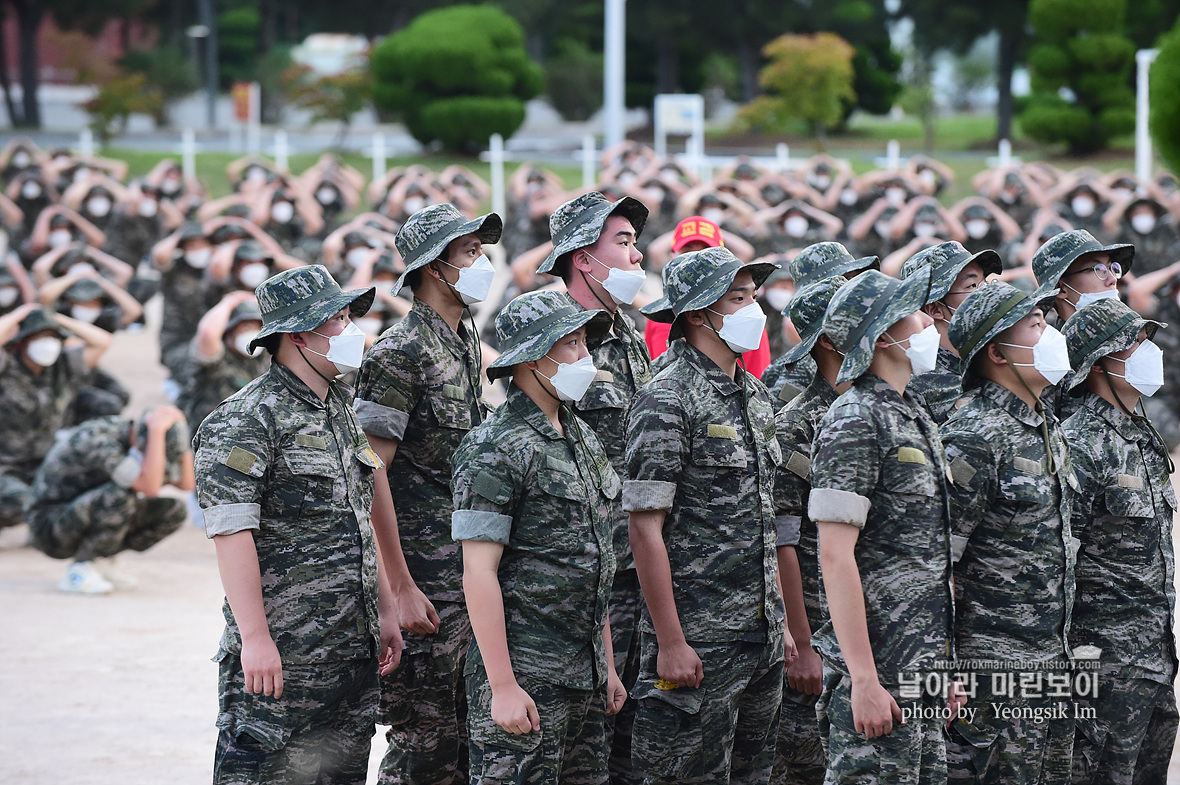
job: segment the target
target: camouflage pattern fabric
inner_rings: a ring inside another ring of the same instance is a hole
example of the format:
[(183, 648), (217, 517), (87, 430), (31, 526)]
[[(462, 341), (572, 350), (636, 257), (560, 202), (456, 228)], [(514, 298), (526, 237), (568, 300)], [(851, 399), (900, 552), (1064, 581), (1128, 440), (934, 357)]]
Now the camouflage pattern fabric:
[(950, 241), (927, 247), (910, 257), (903, 265), (900, 278), (905, 279), (911, 277), (923, 267), (929, 266), (932, 271), (930, 290), (927, 296), (927, 304), (937, 302), (950, 293), (958, 276), (969, 263), (976, 262), (982, 269), (985, 276), (1000, 273), (1002, 268), (1000, 257), (994, 250), (984, 250), (973, 254), (958, 242)]
[(962, 380), (962, 363), (957, 355), (944, 347), (940, 346), (938, 351), (935, 369), (929, 372), (912, 376), (907, 388), (910, 393), (921, 399), (934, 422), (940, 426), (954, 413), (956, 403), (963, 397)]
[[(512, 386), (505, 403), (463, 440), (452, 460), (454, 497), (453, 538), (495, 542), (505, 545), (499, 567), (507, 640), (514, 673), (575, 690), (593, 690), (604, 685), (607, 671), (601, 633), (605, 623), (615, 563), (612, 546), (612, 527), (621, 484), (594, 432), (563, 406), (561, 420), (565, 436), (560, 436), (543, 412), (518, 388)], [(465, 670), (469, 676), (483, 666), (478, 641), (472, 641)], [(468, 700), (474, 713), (477, 701), (469, 691)]]
[(1049, 474), (1041, 416), (1010, 391), (988, 380), (971, 400), (957, 411), (941, 430), (954, 482), (951, 489), (952, 548), (954, 553), (957, 618), (957, 650), (961, 658), (995, 659), (1000, 652), (1009, 660), (1035, 662), (1064, 659), (1069, 651), (1066, 641), (1074, 598), (1074, 570), (1076, 547), (1070, 524), (1071, 489), (1077, 489), (1064, 436), (1054, 415), (1046, 413), (1057, 475)]
[(943, 732), (943, 720), (912, 717), (903, 724), (894, 721), (890, 734), (869, 739), (855, 730), (851, 701), (851, 680), (842, 673), (826, 674), (824, 691), (816, 707), (817, 720), (828, 756), (828, 766), (824, 785), (941, 785), (947, 782), (946, 750)]
[(258, 785), (280, 783), (295, 785), (365, 785), (377, 697), (377, 668), (376, 659), (334, 660), (299, 665), (283, 662), (284, 691), (281, 699), (245, 692), (241, 664), (238, 656), (223, 651), (219, 655), (219, 732), (214, 762), (213, 785)]
[(388, 745), (378, 776), (378, 785), (393, 785), (403, 783), (430, 783), (434, 785), (460, 785), (467, 782), (468, 768), (467, 707), (463, 675), (465, 655), (471, 640), (471, 629), (466, 607), (463, 603), (433, 601), (440, 619), (438, 632), (430, 636), (420, 636), (403, 630), (403, 637), (411, 638), (414, 644), (393, 673), (381, 677), (379, 724), (390, 726), (386, 734)]
[(527, 674), (517, 674), (518, 683), (533, 699), (538, 711), (541, 729), (522, 735), (511, 734), (499, 727), (490, 717), (491, 692), (485, 669), (481, 666), (466, 676), (467, 692), (470, 705), (470, 752), (472, 785), (547, 785), (554, 783), (573, 785), (603, 785), (607, 782), (605, 721), (606, 717), (604, 692), (597, 689), (576, 689)]
[(160, 215), (146, 217), (124, 210), (116, 210), (106, 231), (107, 245), (105, 249), (111, 255), (135, 267), (150, 252), (153, 245), (163, 238), (165, 233)]
[(679, 318), (683, 313), (712, 306), (725, 294), (739, 272), (750, 272), (755, 287), (759, 287), (778, 267), (777, 263), (757, 262), (745, 264), (724, 247), (712, 247), (678, 256), (666, 265), (662, 273), (664, 296), (640, 309), (642, 314), (655, 321), (673, 324), (669, 334), (669, 343), (683, 335), (683, 325)]
[[(549, 226), (553, 249), (538, 267), (537, 273), (563, 274), (562, 268), (552, 273), (558, 260), (573, 251), (594, 244), (600, 236), (607, 219), (612, 215), (616, 214), (626, 217), (631, 223), (637, 237), (642, 234), (649, 212), (643, 203), (631, 197), (624, 197), (612, 203), (601, 192), (593, 191), (577, 197), (559, 206), (550, 217)], [(563, 266), (568, 270), (568, 264)]]
[(1133, 230), (1125, 219), (1122, 231), (1117, 239), (1118, 243), (1134, 245), (1136, 253), (1136, 274), (1140, 275), (1162, 269), (1180, 256), (1180, 232), (1175, 219), (1168, 210), (1164, 210), (1164, 215), (1158, 216), (1156, 225), (1152, 232), (1145, 235)]
[(483, 419), (476, 338), (461, 322), (457, 333), (424, 301), (416, 300), (409, 314), (371, 346), (358, 375), (354, 409), (365, 433), (399, 442), (387, 471), (402, 549), (410, 575), (440, 613), (445, 606), (452, 615), (435, 635), (404, 634), (410, 670), (403, 666), (382, 680), (382, 700), (396, 714), (381, 713), (392, 727), (381, 776), (382, 783), (447, 783), (464, 781), (467, 770), (458, 768), (459, 750), (466, 755), (466, 737), (457, 708), (462, 686), (463, 656), (472, 637), (462, 594), (462, 558), (459, 544), (451, 539), (451, 458), (465, 435)]
[(183, 384), (176, 404), (185, 415), (190, 428), (195, 430), (209, 413), (216, 409), (220, 403), (240, 390), (268, 369), (271, 361), (270, 355), (260, 351), (257, 357), (247, 357), (225, 347), (218, 358), (208, 360), (197, 357), (191, 346), (186, 372), (181, 373)]
[(511, 375), (513, 366), (520, 363), (538, 360), (548, 352), (557, 340), (585, 326), (587, 344), (597, 344), (611, 327), (611, 320), (604, 310), (585, 310), (565, 294), (549, 290), (526, 293), (510, 301), (497, 315), (495, 325), (500, 355), (487, 366), (487, 377), (493, 380)]
[(187, 358), (189, 345), (203, 315), (215, 303), (211, 301), (213, 288), (206, 278), (203, 270), (197, 270), (188, 265), (181, 254), (179, 259), (174, 259), (161, 274), (161, 287), (163, 310), (159, 336), (161, 362), (176, 376), (182, 363)]
[[(1070, 782), (1074, 737), (1073, 705), (1069, 703), (1048, 705), (1043, 700), (1028, 706), (1026, 702), (1005, 697), (994, 698), (981, 691), (976, 698), (978, 712), (973, 722), (958, 719), (946, 733), (946, 764), (948, 785), (974, 785), (978, 783), (1035, 783), (1039, 785), (1066, 785)], [(1057, 711), (1041, 721), (995, 717), (991, 705), (992, 700), (999, 700), (1005, 708), (1014, 711), (1028, 710)], [(988, 674), (980, 674), (981, 685), (991, 680)]]
[[(761, 383), (740, 369), (736, 382), (696, 348), (685, 343), (678, 358), (640, 391), (629, 414), (623, 506), (627, 511), (668, 510), (663, 532), (670, 564), (675, 601), (686, 640), (700, 642), (775, 642), (782, 650), (783, 608), (777, 580), (773, 499), (774, 472), (781, 460), (769, 397)], [(655, 633), (649, 612), (645, 610), (640, 631)]]
[(259, 341), (272, 334), (302, 332), (316, 329), (336, 313), (348, 307), (353, 318), (363, 316), (372, 305), (375, 295), (374, 287), (343, 292), (323, 265), (309, 265), (283, 271), (264, 281), (256, 290), (257, 300), (263, 323), (262, 329), (247, 347), (252, 353), (259, 345)]
[(788, 362), (788, 355), (784, 354), (773, 360), (763, 372), (760, 380), (767, 388), (772, 401), (779, 405), (789, 402), (803, 391), (814, 380), (816, 373), (815, 360), (809, 355), (805, 355), (796, 362)]
[[(811, 488), (807, 514), (812, 520), (845, 523), (861, 529), (855, 550), (864, 595), (867, 629), (880, 683), (895, 692), (903, 673), (928, 670), (934, 660), (951, 657), (954, 616), (950, 587), (951, 570), (948, 515), (946, 505), (947, 468), (936, 426), (912, 395), (901, 396), (880, 377), (866, 373), (838, 398), (818, 426), (811, 454)], [(824, 660), (826, 670), (848, 673), (830, 620), (813, 634), (813, 646)]]
[[(644, 601), (636, 569), (616, 570), (612, 586), (609, 611), (615, 668), (625, 689), (630, 693), (639, 675), (640, 643), (639, 622), (643, 614)], [(632, 736), (637, 705), (634, 700), (627, 700), (618, 714), (606, 716), (607, 738), (609, 746), (608, 771), (612, 785), (641, 785), (643, 774), (635, 768), (632, 756)]]
[(840, 275), (869, 268), (880, 270), (879, 258), (875, 256), (856, 258), (839, 242), (820, 242), (804, 248), (789, 264), (789, 270), (798, 290), (831, 276)]
[(452, 204), (437, 204), (427, 206), (408, 217), (395, 236), (395, 245), (404, 262), (405, 269), (394, 285), (392, 294), (397, 295), (404, 285), (407, 274), (423, 267), (441, 256), (450, 242), (468, 234), (476, 234), (482, 243), (495, 244), (500, 240), (503, 224), (501, 217), (493, 212), (474, 219), (468, 219)]
[(24, 482), (31, 482), (34, 473), (54, 443), (55, 433), (63, 426), (70, 406), (88, 372), (81, 347), (64, 348), (58, 360), (39, 374), (32, 373), (17, 355), (10, 351), (0, 350), (0, 410), (6, 413), (0, 420), (0, 475), (11, 475)]
[(125, 549), (146, 550), (180, 527), (187, 517), (184, 501), (173, 497), (141, 498), (130, 486), (138, 479), (142, 466), (142, 452), (131, 447), (130, 439), (135, 420), (110, 417), (89, 421), (75, 428), (55, 443), (36, 474), (32, 488), (33, 497), (28, 516), (33, 544), (49, 556), (87, 561), (100, 557), (111, 557)]
[[(348, 404), (352, 396), (333, 381), (323, 402), (285, 366), (274, 362), (268, 372), (223, 403), (202, 423), (193, 442), (198, 500), (203, 510), (207, 537), (253, 529), (262, 579), (264, 610), (284, 667), (337, 660), (370, 658), (379, 646), (376, 551), (369, 517), (373, 493), (373, 470), (378, 464)], [(222, 610), (227, 624), (220, 645), (222, 652), (241, 653), (240, 632), (227, 601)]]
[(1074, 743), (1071, 782), (1075, 785), (1097, 785), (1101, 783), (1128, 785), (1166, 782), (1180, 717), (1177, 713), (1175, 687), (1152, 679), (1105, 677), (1097, 697), (1080, 700), (1078, 705), (1095, 710), (1098, 719), (1078, 720)]
[(1176, 674), (1177, 662), (1173, 629), (1175, 617), (1175, 559), (1173, 551), (1172, 523), (1177, 501), (1169, 476), (1167, 455), (1146, 426), (1096, 395), (1086, 394), (1081, 410), (1067, 421), (1064, 431), (1080, 488), (1073, 505), (1073, 533), (1080, 541), (1076, 570), (1077, 591), (1070, 641), (1074, 646), (1089, 645), (1102, 649), (1101, 663), (1117, 668), (1115, 674), (1123, 678), (1150, 679), (1170, 686)]
[(1125, 273), (1131, 268), (1135, 252), (1134, 246), (1122, 244), (1104, 245), (1085, 229), (1078, 229), (1057, 234), (1044, 243), (1035, 254), (1032, 263), (1033, 271), (1038, 287), (1049, 288), (1057, 287), (1062, 276), (1072, 263), (1084, 254), (1102, 252), (1109, 254), (1110, 261), (1119, 263)]
[(693, 647), (702, 661), (705, 677), (699, 688), (678, 687), (667, 688), (657, 674), (658, 645), (655, 634), (643, 633), (641, 669), (632, 697), (639, 702), (633, 735), (634, 765), (645, 773), (644, 785), (683, 783), (730, 783), (734, 785), (754, 785), (769, 781), (778, 730), (782, 683), (782, 648), (769, 642), (693, 643)]
[(25, 513), (32, 500), (32, 492), (29, 484), (15, 476), (6, 474), (0, 474), (0, 528), (18, 525), (25, 521)]

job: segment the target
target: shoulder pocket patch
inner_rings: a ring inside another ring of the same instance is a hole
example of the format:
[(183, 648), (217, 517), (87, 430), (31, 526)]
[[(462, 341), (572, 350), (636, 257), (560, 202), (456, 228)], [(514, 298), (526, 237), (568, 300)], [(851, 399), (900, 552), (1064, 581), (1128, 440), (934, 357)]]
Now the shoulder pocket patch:
[(787, 469), (798, 476), (803, 479), (807, 479), (810, 471), (810, 461), (804, 454), (793, 450), (786, 464)]
[(383, 406), (401, 411), (406, 411), (407, 402), (404, 396), (397, 390), (393, 388), (388, 388), (376, 402)]
[(900, 447), (898, 451), (898, 458), (899, 462), (923, 465), (927, 463), (925, 455), (920, 449), (911, 447)]
[(472, 491), (482, 497), (496, 504), (504, 504), (508, 499), (510, 495), (507, 485), (487, 471), (480, 471), (474, 478), (472, 482)]
[(231, 450), (224, 463), (228, 467), (244, 474), (249, 475), (258, 459), (256, 455), (235, 445)]
[(442, 387), (442, 392), (444, 397), (456, 400), (463, 400), (465, 397), (463, 388), (459, 385), (445, 384)]
[(969, 485), (978, 471), (960, 456), (954, 459), (949, 465), (949, 469), (953, 482), (957, 485), (965, 486)]
[(568, 474), (576, 474), (577, 472), (574, 465), (550, 455), (546, 455), (546, 467)]
[(733, 426), (721, 424), (709, 424), (707, 428), (707, 437), (721, 438), (737, 440), (737, 431)]
[(614, 382), (614, 377), (613, 373), (607, 370), (600, 370), (597, 371), (593, 381), (596, 382)]

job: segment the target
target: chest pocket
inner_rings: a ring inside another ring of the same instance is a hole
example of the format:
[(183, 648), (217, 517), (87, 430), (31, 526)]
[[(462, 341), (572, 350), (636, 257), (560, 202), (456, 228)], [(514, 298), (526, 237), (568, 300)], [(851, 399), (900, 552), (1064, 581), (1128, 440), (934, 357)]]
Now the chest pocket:
[(278, 487), (275, 491), (285, 502), (283, 506), (294, 511), (311, 514), (326, 513), (344, 504), (342, 489), (341, 465), (335, 450), (335, 442), (330, 437), (304, 434), (296, 434), (293, 441), (284, 446), (281, 460), (289, 475), (291, 488)]
[(1117, 533), (1109, 545), (1113, 552), (1111, 556), (1122, 562), (1140, 564), (1148, 562), (1157, 555), (1160, 539), (1160, 528), (1157, 524), (1151, 494), (1145, 489), (1113, 486), (1105, 488), (1104, 497), (1106, 508), (1111, 515), (1124, 519), (1116, 529)]
[(535, 474), (536, 483), (543, 495), (532, 500), (534, 508), (525, 514), (538, 524), (528, 528), (532, 530), (530, 538), (540, 545), (568, 552), (579, 550), (585, 545), (583, 533), (585, 524), (581, 508), (589, 498), (589, 490), (580, 477), (575, 466), (566, 460), (547, 455), (541, 458)]
[(933, 513), (942, 502), (937, 476), (937, 469), (932, 456), (920, 447), (912, 445), (900, 445), (887, 452), (883, 459), (881, 469), (881, 481), (890, 509), (889, 520), (895, 522), (891, 537), (895, 537), (898, 544), (913, 551), (924, 551), (931, 548), (940, 532), (930, 523), (932, 519), (942, 520)]
[(716, 423), (707, 426), (705, 430), (694, 434), (691, 449), (691, 459), (693, 463), (701, 466), (722, 468), (743, 469), (747, 466), (749, 458), (743, 436), (733, 425)]
[(432, 411), (439, 427), (457, 429), (467, 431), (476, 425), (475, 418), (476, 403), (470, 400), (471, 392), (459, 385), (446, 384), (440, 389), (432, 391), (429, 398)]

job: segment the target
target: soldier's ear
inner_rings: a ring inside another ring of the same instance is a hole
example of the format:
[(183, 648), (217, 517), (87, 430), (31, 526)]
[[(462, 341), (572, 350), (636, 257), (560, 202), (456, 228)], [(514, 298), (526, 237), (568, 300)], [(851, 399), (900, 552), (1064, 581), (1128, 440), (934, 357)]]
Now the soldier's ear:
[(986, 356), (989, 361), (997, 365), (1006, 365), (1008, 364), (999, 347), (996, 342), (991, 342), (986, 345), (985, 350)]
[(949, 321), (949, 317), (945, 316), (944, 312), (950, 310), (940, 301), (927, 304), (923, 306), (923, 311), (936, 321)]
[(307, 347), (307, 342), (302, 333), (286, 333), (283, 337), (289, 340), (295, 345), (299, 347)]
[(683, 315), (687, 323), (698, 327), (705, 324), (705, 319), (703, 311), (699, 310), (694, 310), (683, 313)]
[(572, 267), (583, 272), (589, 272), (591, 268), (591, 260), (586, 252), (582, 249), (578, 249), (572, 253), (571, 258)]

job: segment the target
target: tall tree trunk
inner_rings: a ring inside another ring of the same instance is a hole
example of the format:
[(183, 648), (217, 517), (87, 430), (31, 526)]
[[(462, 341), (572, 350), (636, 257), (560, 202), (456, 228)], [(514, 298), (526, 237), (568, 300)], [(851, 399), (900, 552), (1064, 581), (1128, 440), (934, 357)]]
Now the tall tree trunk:
[(657, 93), (674, 93), (680, 91), (679, 74), (679, 53), (675, 37), (667, 34), (660, 34), (657, 40), (657, 68), (656, 83)]
[(21, 75), (23, 118), (22, 127), (38, 129), (42, 126), (38, 96), (39, 84), (38, 30), (44, 15), (44, 9), (38, 5), (38, 0), (11, 0), (16, 12), (19, 30), (20, 50), (19, 58)]
[(1012, 79), (1020, 43), (1020, 30), (1008, 27), (1000, 27), (999, 34), (997, 73), (998, 100), (997, 105), (997, 142), (1001, 139), (1011, 139), (1013, 112)]
[(8, 65), (7, 43), (3, 28), (3, 23), (6, 18), (6, 14), (0, 10), (0, 89), (2, 89), (5, 106), (11, 126), (15, 128), (23, 125), (23, 118), (18, 112), (12, 98)]
[(265, 53), (270, 51), (276, 43), (278, 23), (278, 9), (274, 0), (262, 0), (261, 7), (262, 20), (261, 29), (261, 52)]
[(744, 102), (751, 102), (758, 96), (759, 90), (757, 70), (757, 54), (748, 39), (743, 36), (738, 41), (737, 51)]

